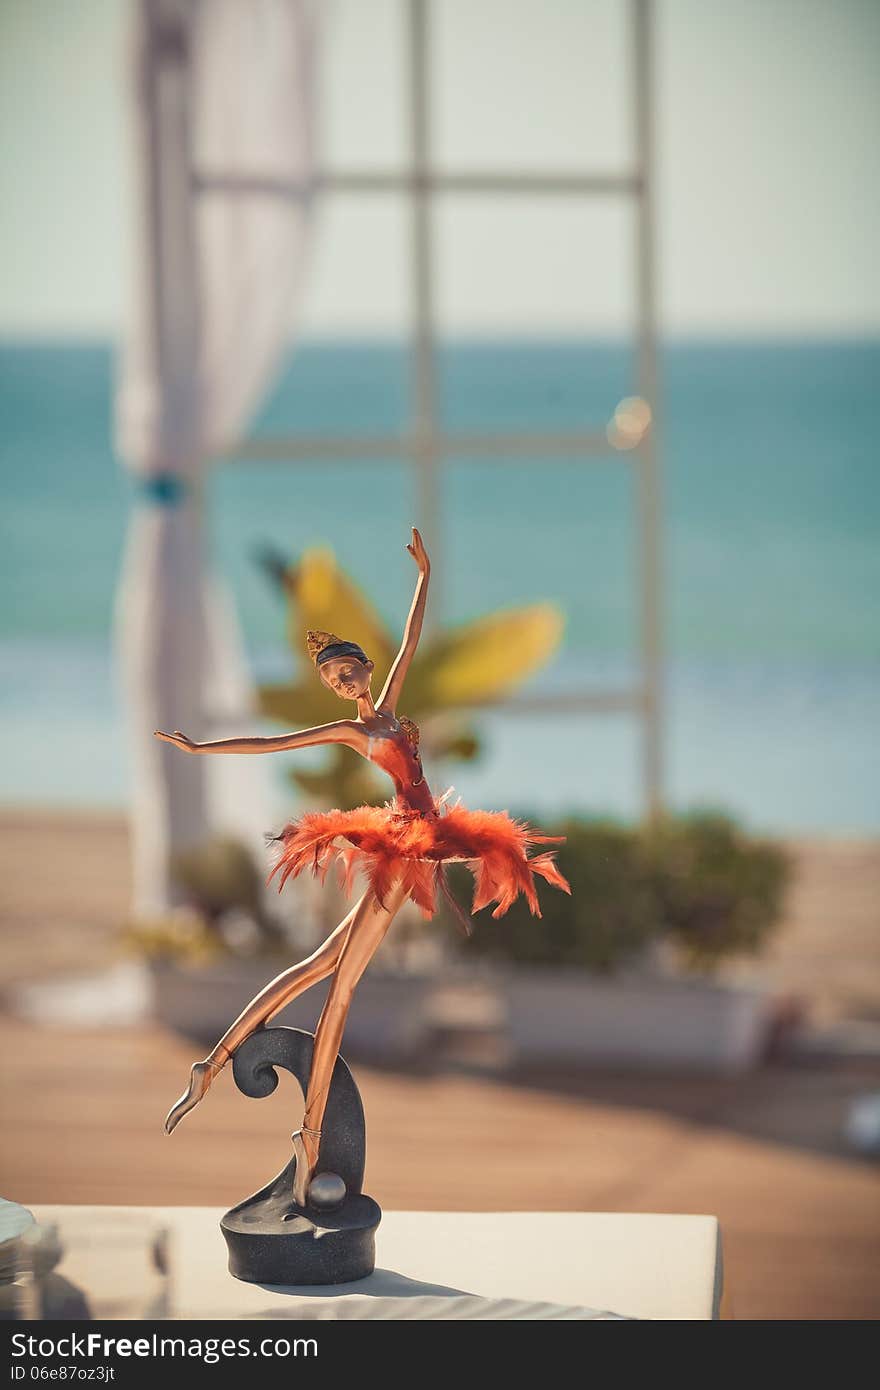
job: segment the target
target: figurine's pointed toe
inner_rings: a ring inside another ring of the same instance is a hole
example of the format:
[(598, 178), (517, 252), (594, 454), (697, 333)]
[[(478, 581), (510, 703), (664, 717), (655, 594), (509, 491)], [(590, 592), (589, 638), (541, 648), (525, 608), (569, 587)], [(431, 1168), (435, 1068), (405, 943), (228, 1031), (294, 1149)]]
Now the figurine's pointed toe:
[(170, 1137), (177, 1125), (188, 1110), (180, 1108), (182, 1103), (183, 1097), (171, 1109), (165, 1119), (164, 1124), (164, 1133)]
[(193, 1065), (188, 1088), (169, 1111), (164, 1124), (165, 1134), (170, 1135), (184, 1116), (197, 1105), (207, 1092), (217, 1070), (210, 1062), (198, 1062)]

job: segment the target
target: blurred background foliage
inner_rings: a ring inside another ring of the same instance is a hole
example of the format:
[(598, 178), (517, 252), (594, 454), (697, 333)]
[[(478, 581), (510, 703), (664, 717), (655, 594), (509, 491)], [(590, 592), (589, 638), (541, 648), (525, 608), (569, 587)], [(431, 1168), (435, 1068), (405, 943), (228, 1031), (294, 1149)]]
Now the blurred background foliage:
[(248, 847), (234, 837), (218, 834), (200, 845), (171, 854), (171, 879), (182, 892), (182, 905), (161, 916), (128, 922), (124, 936), (129, 947), (149, 958), (201, 962), (232, 954), (248, 956), (279, 953), (290, 946), (284, 923), (267, 908), (264, 887), (265, 872)]
[[(610, 972), (656, 945), (670, 946), (679, 964), (691, 972), (709, 973), (727, 958), (760, 953), (779, 921), (790, 870), (788, 855), (780, 845), (745, 834), (731, 818), (715, 811), (701, 811), (678, 817), (666, 817), (648, 828), (626, 827), (609, 822), (568, 819), (546, 830), (567, 836), (556, 852), (557, 862), (572, 886), (572, 895), (541, 893), (542, 920), (534, 919), (520, 897), (501, 921), (492, 921), (487, 913), (475, 918), (475, 933), (468, 948), (490, 958), (517, 963)], [(469, 902), (468, 870), (455, 865), (451, 873), (460, 902)]]

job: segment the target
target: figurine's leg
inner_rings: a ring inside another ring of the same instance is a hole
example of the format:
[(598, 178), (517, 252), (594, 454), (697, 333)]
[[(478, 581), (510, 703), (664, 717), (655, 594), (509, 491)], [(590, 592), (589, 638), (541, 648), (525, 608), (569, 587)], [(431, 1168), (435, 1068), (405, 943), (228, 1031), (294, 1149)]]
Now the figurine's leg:
[(194, 1064), (188, 1089), (170, 1110), (165, 1122), (166, 1132), (170, 1134), (180, 1120), (203, 1098), (216, 1076), (244, 1040), (259, 1026), (274, 1016), (297, 996), (332, 972), (336, 965), (359, 906), (358, 902), (312, 955), (284, 971), (263, 988), (243, 1010), (205, 1060)]
[(300, 1205), (306, 1205), (309, 1183), (317, 1161), (322, 1123), (331, 1081), (355, 987), (405, 898), (405, 891), (398, 882), (386, 895), (384, 906), (369, 889), (360, 900), (334, 971), (333, 979), (317, 1027), (302, 1127), (294, 1138), (297, 1158), (293, 1199)]
[(216, 1060), (222, 1066), (247, 1037), (259, 1026), (273, 1017), (297, 996), (332, 972), (336, 966), (346, 941), (348, 932), (356, 917), (359, 903), (357, 903), (311, 956), (284, 971), (263, 988), (245, 1008), (216, 1045), (208, 1060)]

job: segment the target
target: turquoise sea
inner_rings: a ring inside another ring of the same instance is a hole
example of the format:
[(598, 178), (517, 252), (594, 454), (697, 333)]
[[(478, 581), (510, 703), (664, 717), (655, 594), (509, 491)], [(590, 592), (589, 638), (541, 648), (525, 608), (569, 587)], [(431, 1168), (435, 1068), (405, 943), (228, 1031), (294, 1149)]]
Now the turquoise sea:
[[(667, 791), (672, 806), (724, 805), (758, 829), (847, 833), (880, 829), (880, 473), (877, 442), (880, 342), (675, 342), (664, 348), (661, 428), (664, 466)], [(6, 344), (0, 348), (0, 459), (3, 481), (0, 558), (0, 798), (10, 804), (123, 805), (128, 776), (110, 649), (112, 604), (132, 491), (112, 447), (113, 356), (109, 345)], [(624, 455), (603, 460), (454, 461), (443, 473), (444, 547), (433, 596), (453, 622), (503, 606), (552, 598), (567, 614), (565, 647), (536, 686), (618, 685), (634, 671), (637, 617), (633, 478)], [(292, 557), (308, 544), (329, 543), (396, 628), (406, 616), (414, 573), (403, 547), (416, 514), (412, 477), (404, 464), (352, 460), (340, 465), (218, 464), (208, 494), (215, 561), (232, 588), (256, 673), (274, 677), (289, 669), (281, 609), (254, 559), (266, 543)], [(486, 749), (478, 765), (428, 770), (437, 789), (452, 783), (470, 804), (635, 814), (639, 807), (638, 735), (628, 716), (527, 718), (488, 713), (476, 718)], [(442, 410), (449, 429), (556, 430), (603, 425), (631, 383), (629, 353), (617, 343), (450, 343), (439, 356)], [(266, 431), (384, 432), (400, 429), (407, 409), (407, 354), (391, 343), (306, 344), (293, 356), (256, 427)]]

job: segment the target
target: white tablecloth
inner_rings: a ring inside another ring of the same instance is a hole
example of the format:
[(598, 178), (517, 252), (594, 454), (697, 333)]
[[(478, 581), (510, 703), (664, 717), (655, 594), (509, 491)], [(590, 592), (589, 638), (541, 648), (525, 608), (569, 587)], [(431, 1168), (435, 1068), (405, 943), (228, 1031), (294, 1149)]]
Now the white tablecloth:
[[(356, 1299), (360, 1305), (347, 1305), (347, 1313), (385, 1315), (376, 1299), (463, 1294), (590, 1308), (635, 1318), (684, 1320), (717, 1318), (721, 1289), (721, 1243), (717, 1220), (711, 1216), (553, 1212), (385, 1212), (376, 1236), (376, 1269), (367, 1279), (345, 1285), (298, 1288), (267, 1287), (239, 1282), (228, 1273), (226, 1247), (219, 1226), (222, 1210), (202, 1207), (92, 1208), (41, 1205), (31, 1208), (40, 1222), (57, 1222), (63, 1239), (65, 1221), (81, 1229), (91, 1210), (101, 1218), (115, 1211), (139, 1212), (170, 1230), (171, 1256), (170, 1317), (203, 1318), (292, 1316), (297, 1300)], [(77, 1249), (74, 1242), (58, 1271), (88, 1288), (85, 1272), (76, 1269)], [(91, 1255), (109, 1262), (113, 1252)]]

